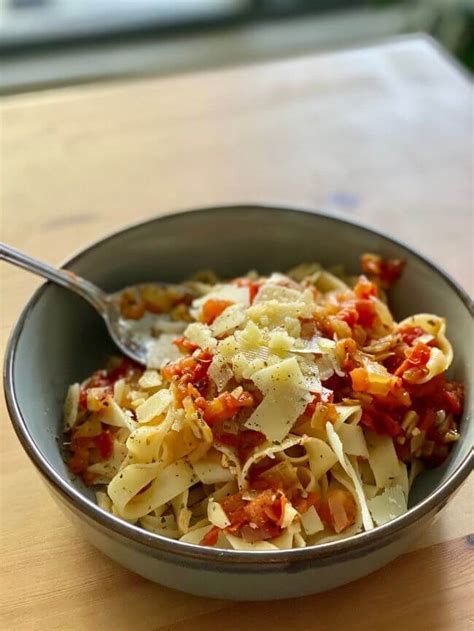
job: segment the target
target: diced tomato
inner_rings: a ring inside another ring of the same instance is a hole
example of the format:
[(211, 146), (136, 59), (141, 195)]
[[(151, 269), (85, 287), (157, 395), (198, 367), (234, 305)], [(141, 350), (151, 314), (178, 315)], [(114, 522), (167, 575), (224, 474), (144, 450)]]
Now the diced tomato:
[(214, 546), (217, 542), (220, 530), (218, 527), (213, 527), (206, 533), (200, 542), (200, 545), (207, 546)]
[[(457, 382), (446, 380), (444, 373), (435, 377), (428, 382), (423, 384), (407, 384), (413, 401), (413, 406), (420, 416), (421, 421), (419, 425), (420, 429), (427, 432), (429, 439), (440, 445), (444, 445), (444, 434), (456, 425), (453, 419), (448, 426), (444, 425), (442, 434), (435, 425), (435, 413), (439, 410), (443, 410), (448, 415), (458, 416), (462, 413), (464, 400), (464, 390), (463, 385)], [(439, 451), (436, 457), (440, 456), (441, 452)]]
[(421, 336), (425, 334), (425, 331), (420, 327), (405, 326), (398, 330), (398, 334), (399, 334), (403, 342), (409, 346), (412, 346), (414, 341)]
[(361, 421), (361, 425), (381, 435), (388, 435), (393, 438), (404, 435), (404, 432), (401, 426), (401, 422), (404, 411), (397, 410), (393, 410), (390, 412), (373, 402), (372, 404), (363, 406)]
[(440, 395), (443, 404), (443, 408), (449, 413), (456, 415), (461, 414), (463, 409), (464, 393), (464, 387), (462, 383), (451, 381), (446, 381)]
[(173, 340), (172, 343), (178, 347), (182, 352), (187, 351), (193, 352), (199, 348), (199, 346), (189, 341), (186, 337), (182, 336)]
[(381, 273), (382, 257), (378, 255), (370, 253), (364, 253), (361, 258), (361, 267), (364, 273), (373, 276), (380, 276)]
[(250, 392), (244, 391), (238, 396), (228, 392), (224, 392), (209, 402), (203, 397), (196, 399), (195, 403), (197, 408), (202, 411), (204, 420), (210, 425), (215, 423), (233, 418), (241, 407), (252, 407), (254, 404), (254, 398)]
[(417, 366), (426, 366), (426, 365), (430, 358), (430, 354), (431, 350), (429, 346), (421, 342), (417, 342), (414, 348), (407, 353), (407, 357), (411, 363)]
[(110, 432), (106, 430), (94, 438), (94, 442), (100, 453), (102, 460), (106, 460), (110, 458), (113, 452), (113, 440), (112, 436)]
[(95, 371), (85, 384), (83, 388), (81, 388), (79, 398), (79, 407), (83, 410), (87, 410), (87, 404), (88, 390), (92, 388), (102, 388), (106, 389), (108, 394), (112, 394), (114, 384), (120, 379), (124, 378), (136, 372), (142, 374), (143, 368), (133, 360), (123, 357), (120, 362), (116, 367), (109, 370), (99, 370)]
[(344, 304), (341, 310), (337, 314), (337, 318), (347, 323), (352, 328), (357, 324), (363, 327), (369, 328), (372, 327), (376, 319), (377, 315), (374, 304), (369, 298), (364, 298)]
[(281, 528), (275, 524), (269, 523), (264, 527), (259, 527), (255, 528), (247, 524), (242, 527), (240, 531), (240, 534), (245, 541), (252, 543), (265, 540), (272, 539), (279, 536), (281, 532)]
[(357, 323), (364, 327), (372, 327), (376, 319), (377, 315), (374, 304), (371, 300), (366, 299), (364, 300), (359, 300), (355, 303), (355, 307), (358, 315)]
[(357, 309), (352, 305), (345, 305), (337, 314), (337, 318), (347, 323), (350, 328), (354, 327), (356, 323), (357, 323), (359, 319), (359, 315)]
[(247, 515), (250, 522), (254, 524), (258, 527), (264, 527), (268, 521), (278, 524), (281, 518), (281, 503), (280, 498), (274, 499), (274, 492), (267, 490), (261, 493), (257, 498), (247, 503), (245, 509)]
[(442, 392), (445, 386), (445, 376), (442, 374), (434, 377), (426, 383), (420, 384), (407, 384), (407, 388), (411, 396), (416, 400), (432, 398)]
[(387, 434), (392, 437), (402, 436), (404, 432), (401, 426), (397, 420), (392, 416), (388, 413), (379, 409), (377, 412), (377, 419), (379, 423), (379, 427), (382, 426), (384, 431), (379, 433)]
[(378, 296), (378, 289), (376, 285), (370, 281), (369, 281), (367, 277), (363, 275), (361, 275), (358, 280), (358, 281), (354, 287), (354, 292), (357, 297), (361, 299), (367, 299), (373, 296)]
[(334, 392), (330, 389), (323, 386), (320, 393), (314, 393), (312, 401), (309, 402), (303, 414), (311, 418), (315, 411), (317, 403), (332, 403), (334, 400)]
[(90, 388), (94, 388), (109, 387), (110, 385), (110, 381), (108, 377), (108, 374), (106, 370), (96, 370), (92, 375), (86, 382), (85, 387), (86, 389)]
[(375, 254), (367, 253), (361, 257), (361, 265), (363, 272), (369, 276), (377, 279), (380, 283), (382, 287), (387, 288), (391, 286), (400, 277), (405, 265), (404, 261), (400, 259), (393, 259), (385, 260), (380, 256)]
[(364, 409), (362, 413), (361, 419), (360, 421), (361, 425), (372, 431), (377, 431), (376, 429), (376, 425), (375, 421), (373, 417), (368, 411)]
[(213, 428), (213, 434), (214, 440), (218, 442), (231, 447), (237, 449), (239, 445), (239, 438), (237, 433), (233, 433), (222, 431), (216, 428)]
[(85, 476), (88, 467), (91, 463), (91, 450), (98, 450), (99, 454), (101, 460), (107, 460), (112, 456), (113, 450), (113, 437), (110, 431), (106, 430), (95, 436), (87, 437), (75, 437), (73, 432), (70, 448), (72, 454), (67, 462), (70, 469), (75, 475), (81, 475), (87, 484), (93, 484), (94, 480), (90, 476), (87, 480)]
[(292, 504), (297, 511), (301, 514), (303, 514), (308, 511), (311, 506), (314, 506), (319, 513), (320, 501), (320, 497), (317, 493), (313, 492), (308, 492), (304, 498), (299, 491), (298, 494), (295, 498), (292, 498)]
[(82, 449), (80, 450), (76, 450), (73, 454), (67, 461), (68, 466), (71, 471), (74, 475), (81, 475), (87, 468), (89, 464), (89, 451), (86, 449)]
[(229, 306), (233, 304), (233, 302), (226, 300), (212, 299), (208, 299), (204, 304), (202, 308), (202, 314), (201, 318), (203, 322), (209, 325), (213, 323), (216, 318)]
[(252, 466), (248, 475), (249, 488), (256, 490), (265, 490), (270, 489), (273, 491), (284, 491), (284, 486), (283, 481), (279, 476), (275, 475), (271, 477), (264, 474), (275, 466), (275, 462), (271, 458), (266, 458)]
[(170, 363), (162, 368), (162, 374), (165, 379), (178, 379), (180, 384), (186, 384), (190, 383), (202, 394), (207, 388), (209, 382), (207, 374), (212, 357), (210, 353), (202, 351), (198, 356), (188, 356)]
[(350, 492), (342, 489), (330, 489), (326, 497), (325, 503), (328, 507), (330, 516), (330, 523), (333, 529), (337, 533), (342, 532), (355, 523), (355, 519), (357, 514), (357, 507), (354, 498)]
[(332, 522), (330, 509), (327, 501), (325, 501), (320, 503), (317, 509), (318, 514), (321, 520), (326, 527), (332, 528)]
[(336, 352), (341, 361), (341, 366), (345, 371), (349, 372), (355, 367), (354, 362), (354, 354), (358, 349), (356, 341), (352, 338), (344, 338), (339, 340), (336, 344)]
[(339, 396), (341, 392), (345, 392), (349, 393), (351, 381), (349, 377), (347, 376), (342, 377), (334, 373), (330, 378), (322, 382), (324, 387), (328, 389), (333, 391), (336, 399), (336, 394)]
[(256, 447), (264, 443), (267, 437), (262, 433), (257, 431), (251, 430), (244, 430), (238, 433), (238, 446), (237, 446), (239, 458), (244, 462), (250, 454)]
[(281, 494), (276, 493), (269, 488), (260, 493), (254, 500), (244, 501), (242, 492), (222, 499), (220, 503), (230, 522), (230, 526), (225, 529), (229, 532), (238, 533), (248, 541), (256, 541), (274, 538), (281, 533), (280, 522), (284, 503)]
[(253, 304), (255, 298), (260, 288), (259, 284), (246, 277), (242, 277), (244, 278), (239, 278), (234, 281), (234, 284), (240, 287), (249, 287), (249, 298), (250, 304)]
[(402, 377), (406, 381), (413, 383), (424, 377), (427, 373), (426, 365), (430, 358), (430, 347), (421, 342), (416, 342), (415, 346), (406, 350), (406, 358), (395, 372), (395, 375)]
[[(244, 429), (235, 434), (223, 431), (218, 424), (213, 425), (213, 436), (216, 441), (229, 446), (236, 450), (241, 461), (245, 461), (257, 446), (264, 443), (266, 439), (264, 434), (257, 431)], [(275, 465), (271, 462), (271, 466)]]

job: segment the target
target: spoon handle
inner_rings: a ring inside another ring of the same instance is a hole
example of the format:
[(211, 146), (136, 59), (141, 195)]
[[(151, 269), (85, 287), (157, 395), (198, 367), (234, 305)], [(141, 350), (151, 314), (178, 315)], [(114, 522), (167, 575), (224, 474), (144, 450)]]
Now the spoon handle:
[(0, 260), (4, 260), (12, 264), (43, 277), (72, 291), (78, 294), (89, 302), (99, 313), (104, 314), (107, 308), (107, 294), (90, 282), (78, 276), (72, 271), (57, 269), (51, 266), (13, 248), (5, 244), (0, 243)]

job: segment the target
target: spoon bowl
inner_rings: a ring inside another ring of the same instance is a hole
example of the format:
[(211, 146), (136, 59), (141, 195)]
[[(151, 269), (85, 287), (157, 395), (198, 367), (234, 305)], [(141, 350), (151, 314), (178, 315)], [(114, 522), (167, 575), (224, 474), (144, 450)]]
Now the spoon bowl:
[[(150, 354), (155, 343), (158, 332), (154, 325), (154, 317), (124, 318), (121, 309), (121, 304), (124, 295), (139, 295), (143, 285), (131, 286), (112, 294), (108, 294), (98, 287), (69, 270), (57, 269), (5, 244), (0, 244), (0, 259), (43, 277), (77, 294), (91, 304), (102, 317), (112, 339), (121, 352), (131, 359), (140, 364), (145, 365), (149, 363)], [(165, 288), (169, 286), (164, 283), (147, 283), (146, 287)], [(175, 331), (179, 333), (178, 326)]]

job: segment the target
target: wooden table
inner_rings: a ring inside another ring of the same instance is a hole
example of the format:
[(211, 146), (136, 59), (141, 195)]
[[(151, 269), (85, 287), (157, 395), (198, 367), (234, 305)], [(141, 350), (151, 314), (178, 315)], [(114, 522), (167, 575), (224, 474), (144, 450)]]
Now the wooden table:
[[(167, 79), (72, 88), (5, 99), (2, 108), (2, 239), (56, 265), (82, 246), (129, 222), (188, 207), (247, 201), (321, 207), (355, 217), (402, 238), (440, 263), (467, 289), (472, 289), (471, 235), (472, 219), (471, 89), (464, 74), (426, 38), (409, 38), (373, 47)], [(373, 575), (327, 594), (287, 602), (239, 604), (193, 597), (159, 587), (119, 567), (82, 540), (53, 503), (14, 436), (4, 408), (1, 426), (2, 629), (199, 630), (288, 629), (437, 629), (445, 631), (467, 629), (474, 616), (472, 539), (466, 537), (473, 529), (472, 478), (410, 553)], [(21, 271), (2, 266), (2, 306), (1, 331), (3, 343), (37, 279)]]

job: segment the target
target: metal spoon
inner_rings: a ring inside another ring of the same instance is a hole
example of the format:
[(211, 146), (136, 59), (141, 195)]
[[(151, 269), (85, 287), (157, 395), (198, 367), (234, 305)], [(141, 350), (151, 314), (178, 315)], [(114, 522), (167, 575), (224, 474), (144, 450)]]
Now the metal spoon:
[[(119, 298), (122, 293), (108, 294), (92, 283), (78, 276), (74, 272), (62, 269), (56, 269), (49, 265), (31, 257), (5, 244), (0, 244), (0, 260), (4, 260), (28, 271), (32, 272), (66, 288), (76, 293), (89, 302), (103, 318), (114, 342), (123, 353), (140, 364), (146, 365), (150, 348), (150, 340), (153, 336), (150, 325), (149, 338), (144, 334), (143, 323), (139, 325), (138, 321), (123, 318), (119, 308)], [(136, 289), (132, 287), (126, 289)]]

